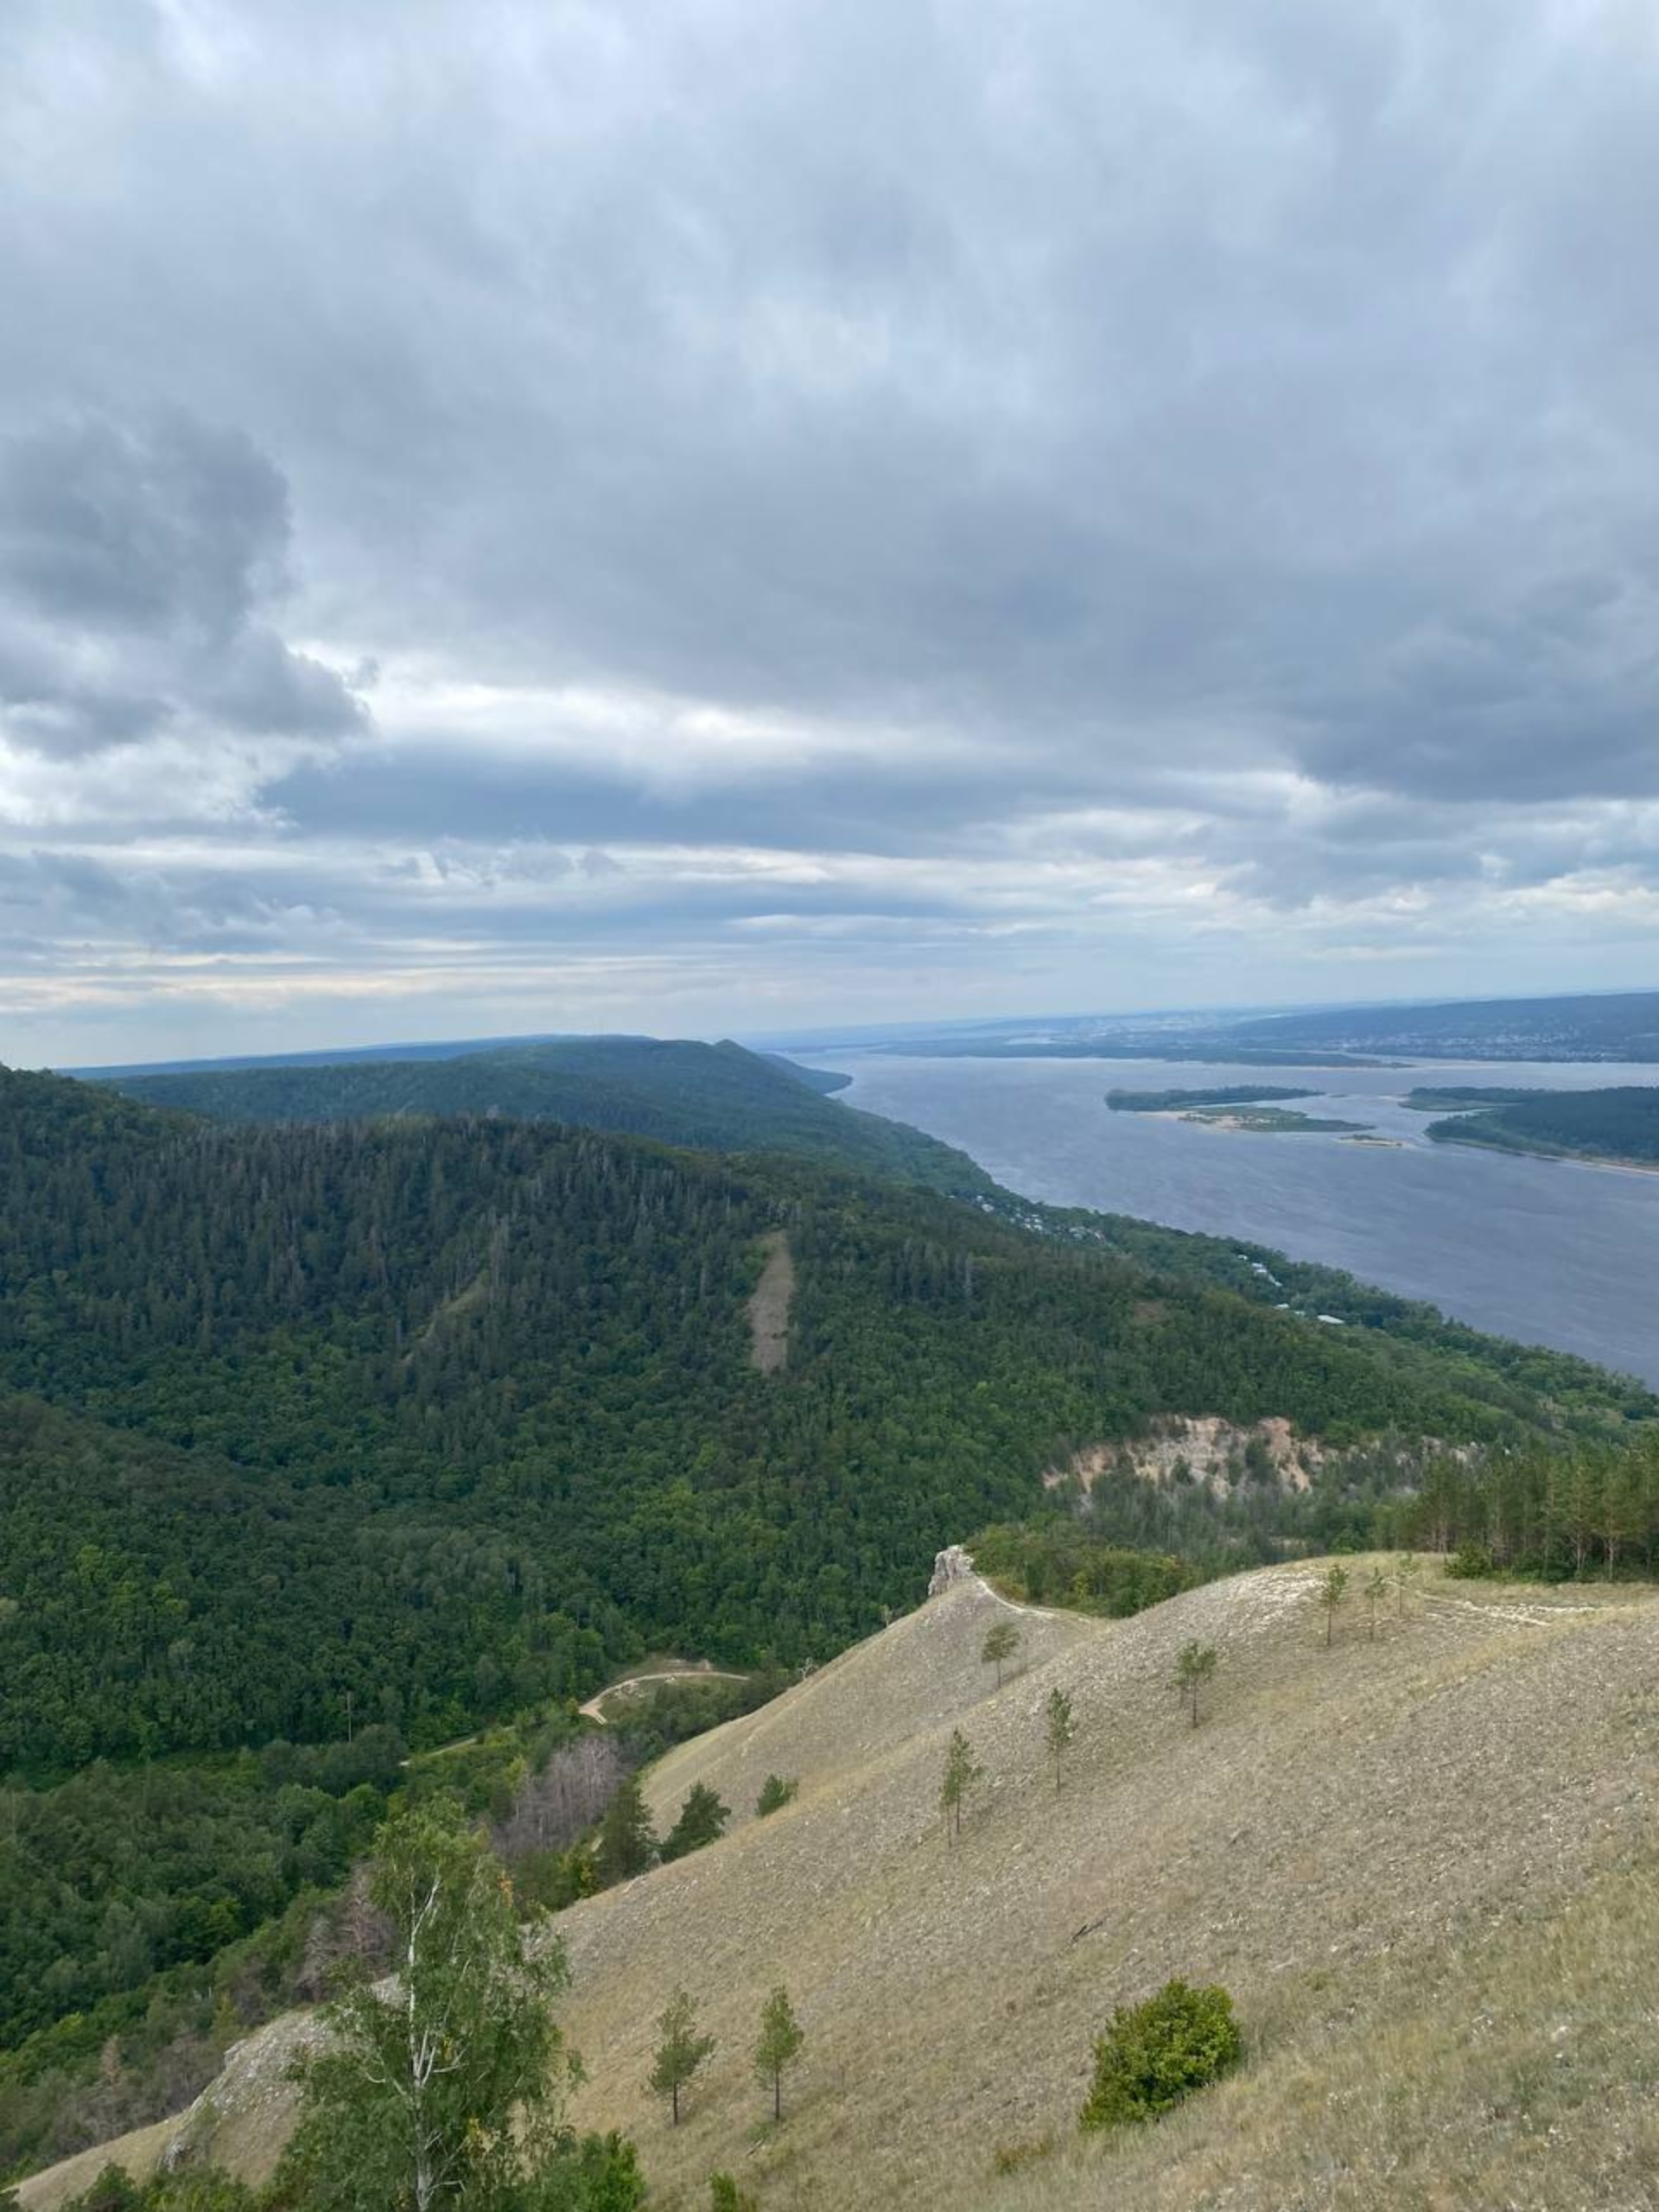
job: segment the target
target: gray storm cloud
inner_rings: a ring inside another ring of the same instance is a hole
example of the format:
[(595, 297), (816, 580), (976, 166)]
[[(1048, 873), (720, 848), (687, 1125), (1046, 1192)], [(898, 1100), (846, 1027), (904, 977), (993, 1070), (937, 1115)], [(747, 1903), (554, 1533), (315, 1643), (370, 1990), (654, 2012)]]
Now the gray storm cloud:
[[(1659, 31), (1620, 0), (1331, 8), (1324, 0), (878, 6), (409, 4), (16, 3), (0, 22), (0, 280), (16, 313), (0, 359), (0, 839), (20, 864), (45, 854), (109, 871), (105, 931), (65, 975), (62, 1018), (96, 1024), (115, 952), (152, 954), (156, 1023), (223, 1017), (292, 917), (288, 1012), (312, 1039), (354, 1030), (391, 990), (448, 1027), (487, 969), (501, 1027), (572, 1017), (722, 1027), (733, 994), (1000, 1007), (1375, 990), (1488, 988), (1573, 983), (1649, 980), (1659, 794), (1659, 404), (1648, 243), (1659, 200)], [(48, 961), (3, 1006), (32, 1027), (58, 1019)], [(175, 963), (219, 931), (224, 957), (205, 980)], [(125, 968), (118, 1020), (141, 1021), (143, 982)], [(337, 672), (376, 665), (372, 708)]]
[(266, 603), (281, 591), (290, 530), (283, 477), (245, 435), (213, 429), (176, 411), (138, 427), (86, 416), (11, 435), (0, 448), (0, 728), (23, 749), (74, 753), (195, 728), (208, 747), (221, 734), (338, 738), (359, 726), (362, 710), (338, 676), (287, 646), (263, 615)]

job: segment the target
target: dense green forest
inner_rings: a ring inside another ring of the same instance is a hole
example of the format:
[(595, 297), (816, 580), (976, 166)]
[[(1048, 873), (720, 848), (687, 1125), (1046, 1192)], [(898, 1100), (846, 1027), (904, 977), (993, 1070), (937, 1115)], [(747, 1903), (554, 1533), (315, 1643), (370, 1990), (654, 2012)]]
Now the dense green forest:
[[(442, 1454), (435, 1459), (422, 1503), (403, 1511), (341, 1476), (341, 1460), (315, 1472), (283, 1465), (292, 1433), (258, 1468), (212, 1446), (188, 1448), (15, 1396), (0, 1401), (0, 1770), (57, 1774), (97, 1757), (149, 1758), (182, 1749), (257, 1745), (279, 1736), (324, 1741), (357, 1720), (380, 1720), (432, 1742), (460, 1732), (481, 1713), (591, 1688), (604, 1675), (604, 1650), (628, 1651), (626, 1623), (607, 1612), (602, 1632), (550, 1602), (503, 1515), (485, 1517), (458, 1504), (452, 1527), (442, 1527)], [(324, 1347), (296, 1348), (290, 1416), (303, 1404), (309, 1359), (328, 1364)], [(233, 1397), (237, 1371), (252, 1390), (283, 1363), (279, 1352), (261, 1378), (232, 1363), (216, 1378)], [(251, 1404), (246, 1441), (260, 1420)]]
[(7, 1909), (0, 1919), (0, 2044), (7, 2044), (178, 1966), (207, 1961), (284, 1909), (301, 1891), (338, 1887), (385, 1812), (386, 1795), (398, 1781), (405, 1747), (394, 1731), (371, 1727), (346, 1743), (311, 1749), (276, 1743), (215, 1763), (160, 1763), (120, 1769), (96, 1762), (54, 1789), (1, 1794), (0, 1866)]
[[(1113, 1250), (1110, 1224), (1036, 1236), (938, 1198), (779, 1160), (734, 1164), (546, 1125), (495, 1120), (237, 1130), (170, 1121), (86, 1085), (16, 1075), (4, 1079), (0, 1132), (10, 1201), (0, 1232), (0, 1379), (13, 1391), (2, 1463), (0, 1762), (46, 1775), (87, 1760), (335, 1734), (346, 1707), (429, 1743), (500, 1710), (595, 1682), (607, 1662), (659, 1644), (742, 1661), (823, 1656), (915, 1595), (932, 1551), (968, 1528), (1028, 1506), (1045, 1469), (1078, 1442), (1128, 1433), (1160, 1410), (1283, 1415), (1335, 1438), (1401, 1427), (1463, 1440), (1500, 1437), (1559, 1419), (1472, 1334), (1452, 1352), (1378, 1330), (1322, 1328)], [(753, 1369), (744, 1309), (765, 1230), (785, 1228), (798, 1274), (788, 1366), (775, 1377)], [(1577, 1419), (1618, 1418), (1649, 1402), (1573, 1362), (1535, 1356)]]
[[(1461, 1113), (1428, 1125), (1426, 1134), (1438, 1142), (1478, 1145), (1495, 1149), (1612, 1159), (1645, 1164), (1659, 1161), (1659, 1086), (1631, 1085), (1580, 1091), (1515, 1090), (1493, 1095), (1502, 1100), (1482, 1111)], [(1479, 1103), (1478, 1094), (1471, 1088), (1459, 1095), (1471, 1103)]]
[(1376, 1524), (1384, 1541), (1459, 1554), (1458, 1571), (1533, 1574), (1551, 1580), (1635, 1573), (1651, 1580), (1659, 1571), (1659, 1438), (1650, 1432), (1623, 1448), (1585, 1446), (1567, 1455), (1522, 1447), (1484, 1455), (1466, 1465), (1444, 1455), (1433, 1460), (1418, 1484), (1380, 1510)]
[(106, 1076), (112, 1087), (151, 1103), (225, 1122), (321, 1123), (391, 1116), (489, 1116), (557, 1122), (719, 1152), (776, 1149), (954, 1192), (989, 1190), (991, 1182), (969, 1157), (904, 1124), (854, 1109), (830, 1096), (850, 1079), (734, 1045), (602, 1035), (442, 1058), (283, 1065)]

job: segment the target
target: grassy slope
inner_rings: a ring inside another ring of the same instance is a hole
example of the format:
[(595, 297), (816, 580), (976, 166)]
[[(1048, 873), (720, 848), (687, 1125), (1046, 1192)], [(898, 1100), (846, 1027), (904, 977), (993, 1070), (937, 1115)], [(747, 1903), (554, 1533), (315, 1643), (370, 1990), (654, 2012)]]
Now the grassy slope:
[[(569, 2021), (594, 2074), (578, 2116), (637, 2131), (662, 2212), (702, 2205), (708, 2171), (733, 2164), (769, 2212), (899, 2204), (1025, 2212), (1075, 2208), (1475, 2208), (1648, 2205), (1659, 2158), (1659, 2037), (1650, 1996), (1659, 1963), (1649, 1807), (1659, 1747), (1659, 1611), (1647, 1591), (1564, 1595), (1429, 1582), (1414, 1618), (1369, 1643), (1358, 1605), (1327, 1654), (1311, 1608), (1314, 1570), (1299, 1565), (1206, 1586), (1122, 1624), (1027, 1617), (1029, 1667), (995, 1693), (976, 1653), (998, 1601), (965, 1585), (845, 1655), (772, 1706), (671, 1753), (650, 1781), (659, 1821), (696, 1779), (711, 1780), (744, 1816), (721, 1845), (578, 1908), (562, 1923), (577, 1974)], [(1246, 2071), (1150, 2134), (1084, 2145), (1072, 2133), (1093, 2034), (1113, 2005), (1179, 1974), (1229, 1985), (1250, 2037)], [(281, 2139), (290, 2024), (256, 2038), (219, 2090), (205, 2147), (260, 2172)], [(677, 2132), (643, 2092), (655, 2014), (683, 1980), (721, 2044)], [(761, 2105), (746, 2061), (760, 2000), (775, 1980), (789, 1984), (810, 2038), (781, 2133), (747, 2141)], [(960, 1722), (993, 1776), (957, 1851), (942, 1846), (934, 1798), (945, 1738)], [(1168, 1688), (1175, 1650), (1197, 1635), (1222, 1650), (1211, 1716), (1193, 1732)], [(1038, 1708), (1053, 1682), (1074, 1696), (1081, 1728), (1068, 1787), (1057, 1800), (1044, 1770)], [(802, 1777), (799, 1801), (765, 1823), (747, 1817), (759, 1779), (771, 1768)], [(85, 2182), (102, 2152), (24, 2186), (31, 2212)], [(1007, 2180), (991, 2171), (998, 2145), (1040, 2145), (1055, 2147)], [(152, 2130), (133, 2153), (141, 2164), (162, 2147)]]
[(386, 1117), (486, 1114), (563, 1122), (714, 1151), (779, 1150), (952, 1192), (989, 1192), (990, 1179), (965, 1155), (903, 1124), (855, 1109), (826, 1094), (846, 1080), (726, 1043), (598, 1036), (441, 1059), (264, 1066), (105, 1077), (111, 1087), (149, 1103), (229, 1122), (323, 1122)]

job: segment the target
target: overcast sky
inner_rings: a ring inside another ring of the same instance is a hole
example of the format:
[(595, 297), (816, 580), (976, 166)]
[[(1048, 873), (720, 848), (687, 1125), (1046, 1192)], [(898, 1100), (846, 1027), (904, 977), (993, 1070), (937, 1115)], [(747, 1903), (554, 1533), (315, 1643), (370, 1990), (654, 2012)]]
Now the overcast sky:
[(1659, 984), (1659, 20), (1646, 0), (6, 0), (0, 7), (0, 1058), (35, 1065), (569, 1027), (709, 1033), (838, 1020)]

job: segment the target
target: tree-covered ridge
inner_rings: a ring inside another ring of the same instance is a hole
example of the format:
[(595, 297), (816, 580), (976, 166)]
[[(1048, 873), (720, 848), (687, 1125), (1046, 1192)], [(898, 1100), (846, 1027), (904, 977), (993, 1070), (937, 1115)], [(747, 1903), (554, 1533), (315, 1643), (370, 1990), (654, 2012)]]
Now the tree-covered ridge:
[[(1161, 1226), (1129, 1217), (1041, 1205), (998, 1187), (966, 1156), (901, 1123), (839, 1108), (840, 1119), (771, 1122), (768, 1145), (963, 1196), (981, 1211), (1038, 1234), (1089, 1245), (1273, 1304), (1288, 1294), (1303, 1313), (1333, 1313), (1345, 1320), (1451, 1352), (1510, 1382), (1513, 1410), (1525, 1418), (1533, 1395), (1581, 1407), (1593, 1416), (1608, 1409), (1611, 1382), (1605, 1371), (1573, 1356), (1484, 1336), (1421, 1302), (1407, 1300), (1322, 1264), (1291, 1260), (1270, 1249)], [(549, 1040), (535, 1051), (580, 1051), (587, 1064), (633, 1071), (653, 1067), (671, 1094), (690, 1053), (705, 1073), (718, 1057), (721, 1086), (753, 1095), (752, 1071), (757, 1067), (818, 1091), (843, 1079), (769, 1054), (750, 1054), (733, 1044), (713, 1047), (625, 1037)], [(195, 1082), (249, 1074), (273, 1079), (356, 1072), (362, 1062), (327, 1060), (278, 1067), (200, 1071), (161, 1079)], [(690, 1110), (683, 1097), (671, 1108), (652, 1098), (652, 1116), (665, 1115), (669, 1130), (684, 1131)], [(734, 1141), (753, 1138), (753, 1126), (727, 1101), (721, 1123)], [(858, 1132), (855, 1151), (872, 1132), (883, 1156), (874, 1163), (844, 1152), (849, 1128)], [(1631, 1383), (1620, 1395), (1630, 1410), (1657, 1411), (1648, 1392)], [(517, 1048), (497, 1054), (443, 1054), (446, 1060), (518, 1058)], [(708, 1139), (714, 1150), (732, 1148), (723, 1139)]]
[[(1624, 1160), (1643, 1165), (1659, 1162), (1659, 1086), (1630, 1085), (1580, 1091), (1510, 1091), (1483, 1110), (1459, 1114), (1428, 1125), (1426, 1134), (1438, 1142), (1478, 1145), (1488, 1148)], [(1482, 1103), (1472, 1089), (1462, 1094), (1472, 1106)]]
[[(40, 1077), (0, 1077), (0, 1382), (11, 1392), (0, 1472), (0, 1764), (54, 1771), (92, 1758), (336, 1734), (346, 1707), (430, 1743), (494, 1712), (593, 1684), (604, 1662), (657, 1644), (740, 1661), (823, 1656), (915, 1596), (924, 1562), (965, 1529), (1029, 1509), (1046, 1471), (1080, 1443), (1126, 1435), (1160, 1411), (1287, 1415), (1305, 1431), (1338, 1438), (1390, 1428), (1467, 1440), (1516, 1433), (1555, 1416), (1471, 1334), (1456, 1355), (1368, 1330), (1323, 1329), (1156, 1264), (1164, 1233), (1148, 1230), (1145, 1260), (1109, 1246), (1114, 1224), (1035, 1235), (937, 1197), (777, 1160), (731, 1163), (553, 1126), (492, 1120), (242, 1129), (170, 1121), (85, 1086)], [(786, 1232), (798, 1274), (787, 1366), (776, 1376), (753, 1370), (744, 1308), (767, 1230)], [(1545, 1357), (1544, 1373), (1572, 1376), (1584, 1421), (1636, 1402), (1592, 1370)]]
[(104, 1077), (126, 1095), (220, 1122), (321, 1123), (393, 1116), (492, 1116), (553, 1121), (715, 1151), (781, 1150), (955, 1192), (989, 1189), (989, 1180), (967, 1156), (903, 1124), (858, 1111), (828, 1095), (849, 1079), (802, 1067), (737, 1046), (632, 1037), (594, 1037), (454, 1057), (198, 1070)]
[(1550, 1417), (1592, 1432), (1611, 1421), (1659, 1418), (1659, 1399), (1643, 1384), (1552, 1348), (1495, 1338), (1448, 1318), (1426, 1301), (1406, 1298), (1322, 1263), (1290, 1258), (1269, 1247), (1184, 1230), (1125, 1216), (1037, 1204), (1000, 1193), (998, 1213), (1048, 1237), (1106, 1249), (1160, 1273), (1232, 1293), (1311, 1322), (1323, 1314), (1436, 1356), (1443, 1376), (1462, 1369), (1471, 1389), (1530, 1424), (1546, 1407)]
[(765, 1052), (759, 1056), (775, 1065), (811, 1090), (825, 1095), (831, 1095), (847, 1088), (853, 1083), (854, 1077), (846, 1072), (812, 1066), (795, 1060), (784, 1054)]
[(405, 1726), (424, 1741), (461, 1732), (480, 1712), (590, 1689), (603, 1675), (604, 1638), (544, 1597), (509, 1528), (459, 1511), (448, 1533), (425, 1511), (378, 1513), (362, 1494), (332, 1480), (238, 1465), (209, 1448), (187, 1450), (15, 1396), (0, 1398), (0, 1772), (61, 1773), (94, 1758), (142, 1758), (184, 1749), (257, 1745), (282, 1736), (322, 1741), (365, 1721)]

